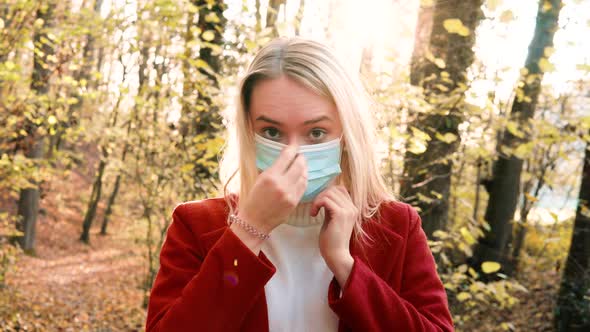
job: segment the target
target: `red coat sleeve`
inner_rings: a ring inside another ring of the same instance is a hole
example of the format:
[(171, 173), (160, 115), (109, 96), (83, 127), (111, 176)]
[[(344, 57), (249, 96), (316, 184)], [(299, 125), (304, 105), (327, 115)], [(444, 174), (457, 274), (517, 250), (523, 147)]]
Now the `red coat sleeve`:
[(357, 255), (353, 255), (354, 263), (350, 274), (342, 290), (342, 296), (339, 298), (340, 287), (334, 278), (329, 290), (329, 305), (332, 309), (346, 325), (357, 331), (453, 331), (454, 329), (445, 290), (436, 270), (434, 258), (428, 246), (426, 236), (421, 226), (421, 220), (417, 212), (412, 208), (408, 206), (411, 221), (406, 245), (401, 287), (401, 292), (397, 292), (385, 281), (371, 270)]
[[(146, 332), (167, 331), (192, 331), (198, 329), (202, 331), (238, 331), (240, 326), (253, 303), (264, 292), (264, 286), (276, 271), (271, 262), (253, 253), (228, 227), (206, 255), (201, 250), (202, 244), (198, 243), (198, 238), (186, 224), (185, 205), (179, 204), (172, 213), (172, 221), (160, 254), (160, 268), (155, 279), (150, 296), (146, 324)], [(198, 218), (197, 222), (208, 222), (204, 204), (199, 212), (190, 214), (190, 218)]]

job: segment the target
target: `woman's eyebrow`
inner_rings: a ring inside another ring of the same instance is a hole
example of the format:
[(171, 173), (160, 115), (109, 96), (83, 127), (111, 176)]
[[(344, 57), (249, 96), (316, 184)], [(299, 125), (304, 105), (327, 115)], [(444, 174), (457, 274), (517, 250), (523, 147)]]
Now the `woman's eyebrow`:
[(306, 125), (316, 123), (325, 120), (331, 121), (333, 120), (329, 117), (325, 115), (324, 115), (317, 118), (309, 120), (307, 120), (302, 124)]
[(263, 115), (256, 118), (256, 121), (265, 121), (274, 124), (279, 125), (283, 125), (280, 122), (269, 118)]
[[(325, 120), (331, 121), (333, 120), (329, 117), (325, 115), (319, 117), (314, 119), (306, 120), (303, 124), (303, 125), (307, 125), (319, 122)], [(282, 125), (282, 123), (278, 121), (269, 118), (263, 115), (262, 115), (258, 117), (257, 116), (256, 121), (263, 121), (278, 125)]]

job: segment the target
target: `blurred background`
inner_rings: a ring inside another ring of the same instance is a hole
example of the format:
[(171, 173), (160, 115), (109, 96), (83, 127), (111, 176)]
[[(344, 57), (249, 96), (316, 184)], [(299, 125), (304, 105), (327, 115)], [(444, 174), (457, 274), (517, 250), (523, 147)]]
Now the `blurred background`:
[(226, 119), (234, 112), (236, 85), (256, 50), (274, 37), (299, 35), (329, 44), (354, 75), (358, 74), (372, 97), (378, 128), (383, 174), (394, 192), (419, 210), (447, 294), (457, 331), (590, 331), (590, 37), (590, 0), (322, 0), (71, 0), (63, 1), (1, 0), (0, 5), (0, 331), (143, 331), (151, 285), (159, 267), (158, 257), (174, 207), (181, 202), (223, 195), (217, 160), (224, 143)]

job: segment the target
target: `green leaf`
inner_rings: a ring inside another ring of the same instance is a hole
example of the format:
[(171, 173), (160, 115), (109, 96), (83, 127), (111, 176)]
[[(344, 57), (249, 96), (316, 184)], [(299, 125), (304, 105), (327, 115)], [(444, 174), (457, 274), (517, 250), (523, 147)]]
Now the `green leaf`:
[(481, 264), (481, 267), (483, 272), (488, 274), (496, 272), (499, 270), (500, 270), (501, 266), (499, 263), (491, 261), (486, 261)]
[(470, 35), (470, 29), (463, 25), (462, 20), (455, 18), (452, 19), (447, 19), (443, 21), (443, 26), (449, 33), (453, 34), (457, 34), (461, 36), (466, 36)]

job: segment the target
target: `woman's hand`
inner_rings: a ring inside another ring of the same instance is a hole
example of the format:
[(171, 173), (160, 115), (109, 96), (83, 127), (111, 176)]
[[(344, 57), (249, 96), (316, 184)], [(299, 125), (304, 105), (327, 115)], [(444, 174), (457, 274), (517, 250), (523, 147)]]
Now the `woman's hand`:
[(349, 250), (349, 243), (355, 223), (359, 215), (359, 211), (352, 201), (350, 195), (343, 185), (334, 185), (329, 187), (319, 194), (313, 201), (310, 212), (312, 216), (316, 216), (320, 208), (324, 206), (325, 219), (320, 231), (319, 240), (319, 246), (320, 252), (329, 267), (333, 272), (342, 286), (343, 286), (352, 266), (352, 257)]
[(307, 184), (307, 166), (305, 158), (303, 154), (297, 153), (297, 148), (293, 145), (288, 145), (281, 153), (273, 165), (258, 175), (255, 183), (246, 200), (240, 200), (238, 210), (238, 216), (258, 229), (263, 232), (268, 233), (283, 222), (299, 202), (305, 191)]

